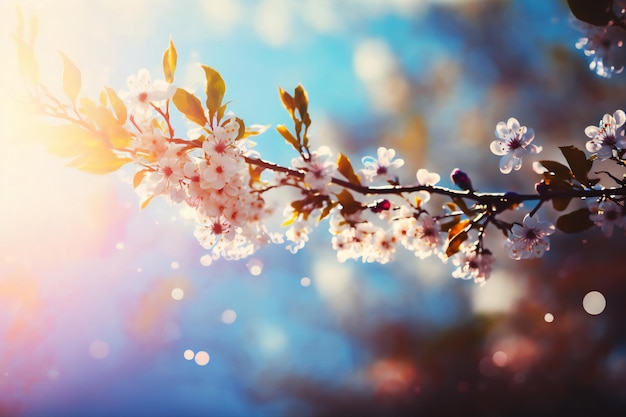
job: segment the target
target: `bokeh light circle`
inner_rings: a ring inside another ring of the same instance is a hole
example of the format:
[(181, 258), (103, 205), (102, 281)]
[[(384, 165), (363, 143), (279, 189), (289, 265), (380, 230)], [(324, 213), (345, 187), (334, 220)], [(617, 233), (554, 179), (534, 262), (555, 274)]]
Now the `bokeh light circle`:
[(184, 290), (180, 288), (173, 288), (171, 292), (171, 297), (175, 300), (179, 301), (183, 299), (184, 297)]
[(588, 314), (593, 315), (597, 315), (601, 314), (604, 310), (606, 306), (606, 300), (602, 293), (596, 291), (592, 291), (587, 293), (583, 299), (583, 307)]
[(222, 322), (226, 324), (230, 324), (234, 323), (237, 317), (237, 315), (235, 311), (231, 309), (228, 309), (222, 312), (221, 318)]
[(208, 364), (210, 360), (210, 358), (209, 354), (205, 351), (198, 351), (195, 355), (195, 360), (196, 364), (200, 366), (204, 366)]

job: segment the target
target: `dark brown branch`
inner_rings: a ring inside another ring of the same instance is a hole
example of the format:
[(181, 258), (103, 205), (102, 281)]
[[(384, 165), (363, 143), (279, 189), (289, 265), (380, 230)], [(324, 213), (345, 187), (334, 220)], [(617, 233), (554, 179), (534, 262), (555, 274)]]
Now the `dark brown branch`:
[[(424, 191), (434, 194), (447, 196), (453, 198), (460, 198), (472, 200), (479, 204), (491, 206), (494, 211), (507, 208), (525, 201), (536, 201), (540, 200), (547, 201), (557, 198), (586, 198), (593, 197), (626, 196), (626, 187), (598, 189), (572, 189), (564, 191), (554, 191), (548, 190), (540, 194), (520, 194), (512, 192), (500, 193), (480, 193), (450, 189), (438, 186), (420, 185), (400, 186), (402, 185), (372, 186), (357, 185), (343, 179), (332, 177), (332, 183), (364, 195), (396, 195)], [(247, 163), (265, 168), (275, 172), (284, 173), (299, 178), (304, 178), (304, 172), (282, 166), (260, 159), (245, 157)]]

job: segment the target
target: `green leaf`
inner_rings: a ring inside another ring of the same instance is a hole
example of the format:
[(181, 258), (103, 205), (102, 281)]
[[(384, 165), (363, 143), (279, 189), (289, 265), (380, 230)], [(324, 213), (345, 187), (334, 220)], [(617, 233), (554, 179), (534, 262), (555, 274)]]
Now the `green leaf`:
[(178, 88), (175, 93), (172, 99), (173, 102), (176, 107), (185, 117), (201, 126), (207, 125), (207, 121), (200, 100), (194, 95), (181, 88)]
[(449, 257), (459, 252), (461, 247), (462, 243), (467, 240), (468, 236), (468, 232), (463, 231), (455, 235), (450, 239), (446, 251), (446, 256)]
[(127, 109), (123, 101), (119, 97), (117, 93), (112, 89), (108, 87), (105, 87), (106, 92), (110, 103), (113, 108), (118, 124), (122, 125), (126, 122), (127, 116)]
[(469, 208), (463, 198), (455, 196), (453, 196), (452, 199), (456, 205), (460, 208), (463, 213), (468, 216), (473, 216), (475, 213), (475, 211)]
[(38, 34), (39, 28), (39, 21), (37, 16), (32, 14), (31, 18), (30, 25), (29, 37), (28, 42), (31, 47), (31, 49), (34, 45)]
[(76, 65), (66, 56), (62, 53), (60, 53), (63, 60), (64, 67), (63, 74), (63, 89), (68, 98), (73, 102), (75, 102), (81, 89), (82, 84), (80, 71)]
[(297, 108), (301, 118), (302, 122), (307, 126), (311, 123), (310, 119), (308, 115), (308, 94), (302, 85), (299, 84), (296, 88), (294, 92), (294, 102), (295, 108)]
[(265, 132), (270, 126), (271, 125), (261, 125), (255, 124), (253, 125), (245, 127), (245, 131), (242, 137), (242, 138), (246, 138), (259, 135)]
[(588, 229), (593, 226), (594, 226), (594, 222), (589, 219), (590, 211), (586, 208), (582, 208), (564, 215), (560, 216), (557, 220), (556, 226), (560, 230), (566, 233), (578, 233)]
[(148, 197), (141, 203), (140, 208), (141, 210), (145, 209), (152, 200), (154, 197), (154, 195), (151, 195)]
[(301, 152), (301, 147), (298, 141), (291, 133), (286, 126), (282, 125), (277, 125), (276, 129), (290, 145), (292, 145), (296, 151)]
[(96, 148), (87, 153), (81, 155), (69, 162), (67, 165), (92, 174), (104, 174), (114, 172), (127, 163), (132, 161), (132, 159), (120, 157), (105, 147), (99, 147), (101, 148)]
[(453, 217), (448, 222), (440, 223), (440, 230), (443, 232), (449, 232), (453, 226), (454, 226), (460, 222), (461, 217), (462, 216), (458, 215)]
[(208, 66), (202, 65), (206, 75), (206, 106), (209, 111), (209, 115), (212, 124), (213, 116), (218, 113), (222, 105), (222, 101), (226, 90), (226, 86), (219, 72)]
[(94, 149), (102, 147), (101, 139), (93, 132), (82, 127), (76, 124), (65, 124), (61, 125), (56, 125), (48, 126), (45, 133), (46, 143), (49, 152), (54, 155), (62, 157), (75, 157), (88, 152)]
[(451, 239), (458, 234), (468, 230), (468, 225), (470, 225), (471, 221), (467, 219), (462, 221), (461, 221), (451, 227), (448, 232), (448, 238)]
[(149, 169), (143, 169), (141, 170), (136, 172), (136, 173), (133, 178), (133, 188), (136, 189), (141, 183), (145, 177), (147, 173), (152, 171)]
[(559, 147), (567, 161), (575, 178), (582, 184), (590, 187), (599, 182), (599, 179), (589, 179), (588, 175), (593, 165), (593, 161), (587, 159), (585, 152), (571, 145), (569, 146), (565, 146)]
[(359, 211), (362, 210), (362, 204), (354, 199), (354, 198), (348, 190), (344, 189), (338, 194), (336, 194), (339, 203), (342, 205), (341, 212), (344, 217), (346, 217)]
[(238, 140), (243, 138), (246, 132), (246, 128), (243, 119), (239, 118), (236, 118), (236, 121), (239, 125), (239, 130), (237, 136), (235, 140)]
[(18, 66), (20, 73), (24, 75), (28, 81), (34, 84), (38, 84), (39, 68), (34, 53), (33, 49), (26, 44), (21, 38), (13, 37), (17, 44), (18, 62)]
[(287, 110), (292, 118), (294, 118), (294, 113), (295, 107), (294, 98), (288, 93), (283, 89), (279, 87), (279, 93), (281, 101), (286, 110)]
[(360, 186), (361, 184), (359, 176), (355, 173), (352, 165), (348, 157), (346, 157), (343, 153), (339, 153), (339, 155), (337, 163), (339, 172), (351, 183), (355, 185)]
[(166, 82), (171, 83), (174, 81), (174, 74), (176, 69), (177, 61), (177, 52), (175, 46), (170, 38), (169, 46), (166, 50), (163, 55), (163, 66), (164, 74)]
[(322, 220), (328, 216), (332, 210), (332, 209), (336, 207), (338, 203), (336, 202), (332, 202), (328, 204), (327, 204), (322, 211), (318, 219), (317, 220), (318, 222)]
[[(557, 193), (566, 192), (572, 189), (573, 185), (569, 181), (559, 179), (555, 180), (546, 180), (546, 183), (550, 192), (555, 192)], [(565, 196), (563, 197), (554, 197), (551, 199), (554, 209), (558, 211), (562, 211), (566, 209), (572, 199), (573, 198)]]
[(552, 174), (548, 175), (544, 174), (544, 178), (554, 180), (571, 180), (573, 177), (573, 175), (569, 168), (569, 167), (555, 161), (547, 160), (540, 160), (539, 162)]

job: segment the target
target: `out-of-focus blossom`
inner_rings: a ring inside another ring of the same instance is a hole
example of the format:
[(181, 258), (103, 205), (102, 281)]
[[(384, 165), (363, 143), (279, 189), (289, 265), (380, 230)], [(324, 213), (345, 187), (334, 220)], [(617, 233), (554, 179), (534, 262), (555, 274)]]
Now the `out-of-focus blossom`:
[(154, 103), (158, 105), (159, 102), (169, 99), (173, 96), (175, 89), (174, 85), (161, 80), (155, 80), (153, 83), (150, 73), (145, 69), (141, 69), (136, 76), (132, 75), (127, 78), (127, 85), (130, 91), (119, 91), (119, 97), (126, 101), (132, 114), (141, 119), (146, 120), (150, 115), (151, 111), (150, 104)]
[(613, 200), (605, 200), (600, 202), (595, 201), (589, 202), (588, 207), (591, 213), (589, 217), (602, 231), (605, 236), (608, 237), (612, 236), (614, 227), (624, 227), (625, 220), (623, 207)]
[(588, 126), (585, 130), (585, 134), (591, 139), (586, 144), (586, 149), (590, 152), (597, 152), (598, 156), (601, 160), (606, 160), (612, 158), (614, 149), (626, 149), (626, 140), (623, 136), (623, 131), (619, 131), (626, 121), (626, 115), (624, 111), (620, 110), (616, 110), (613, 115), (607, 114), (604, 115), (598, 126)]
[(624, 52), (622, 49), (625, 34), (623, 29), (611, 26), (599, 27), (588, 25), (586, 36), (580, 38), (576, 44), (576, 48), (582, 50), (586, 56), (592, 58), (588, 67), (598, 75), (609, 79), (613, 74), (621, 73), (624, 68)]
[(502, 121), (496, 125), (495, 134), (498, 139), (492, 142), (489, 149), (496, 155), (501, 155), (500, 166), (500, 170), (503, 174), (507, 174), (514, 170), (519, 170), (522, 165), (522, 156), (529, 154), (536, 154), (542, 151), (542, 147), (531, 144), (535, 136), (533, 128), (522, 127), (516, 118), (510, 117), (506, 123)]
[(325, 192), (333, 177), (337, 170), (337, 165), (329, 159), (331, 155), (330, 147), (322, 146), (316, 151), (312, 152), (308, 160), (303, 159), (302, 157), (294, 158), (292, 162), (293, 167), (305, 172), (304, 181), (311, 189), (321, 192)]
[[(439, 182), (441, 178), (439, 174), (433, 172), (429, 172), (428, 170), (422, 168), (417, 171), (416, 176), (419, 185), (431, 186), (435, 185)], [(430, 193), (426, 191), (420, 191), (418, 193), (420, 197), (423, 202), (427, 202), (430, 198)]]
[(453, 277), (467, 280), (472, 279), (478, 284), (484, 285), (489, 278), (492, 270), (491, 265), (495, 259), (492, 254), (488, 249), (484, 249), (480, 252), (466, 249), (459, 253), (453, 258), (453, 263), (458, 267), (452, 274)]
[(548, 236), (555, 232), (555, 226), (551, 223), (547, 221), (540, 221), (537, 215), (531, 216), (527, 213), (523, 220), (522, 225), (514, 224), (510, 230), (508, 239), (505, 243), (505, 247), (509, 248), (509, 256), (517, 260), (535, 257), (540, 258), (550, 247)]
[(377, 157), (376, 159), (370, 156), (366, 156), (362, 158), (362, 163), (364, 164), (364, 168), (360, 171), (367, 181), (372, 182), (378, 179), (388, 180), (389, 179), (393, 180), (397, 177), (394, 172), (397, 168), (403, 167), (404, 163), (404, 159), (396, 159), (394, 160), (396, 153), (394, 149), (388, 149), (384, 147), (379, 147), (377, 150)]

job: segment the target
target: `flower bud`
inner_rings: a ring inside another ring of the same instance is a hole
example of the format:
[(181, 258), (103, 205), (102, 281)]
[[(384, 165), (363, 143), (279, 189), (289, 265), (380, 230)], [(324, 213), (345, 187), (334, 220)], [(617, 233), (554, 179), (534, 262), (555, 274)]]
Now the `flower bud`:
[(391, 203), (389, 200), (385, 199), (377, 202), (376, 202), (375, 206), (371, 207), (371, 210), (375, 213), (380, 213), (380, 212), (389, 210), (391, 207)]
[(473, 188), (471, 180), (467, 174), (456, 167), (452, 172), (450, 176), (451, 179), (455, 185), (464, 190), (467, 190), (474, 193), (474, 188)]
[(535, 184), (535, 188), (536, 192), (540, 195), (542, 195), (546, 194), (549, 190), (550, 187), (549, 186), (544, 180), (541, 180), (541, 181)]

